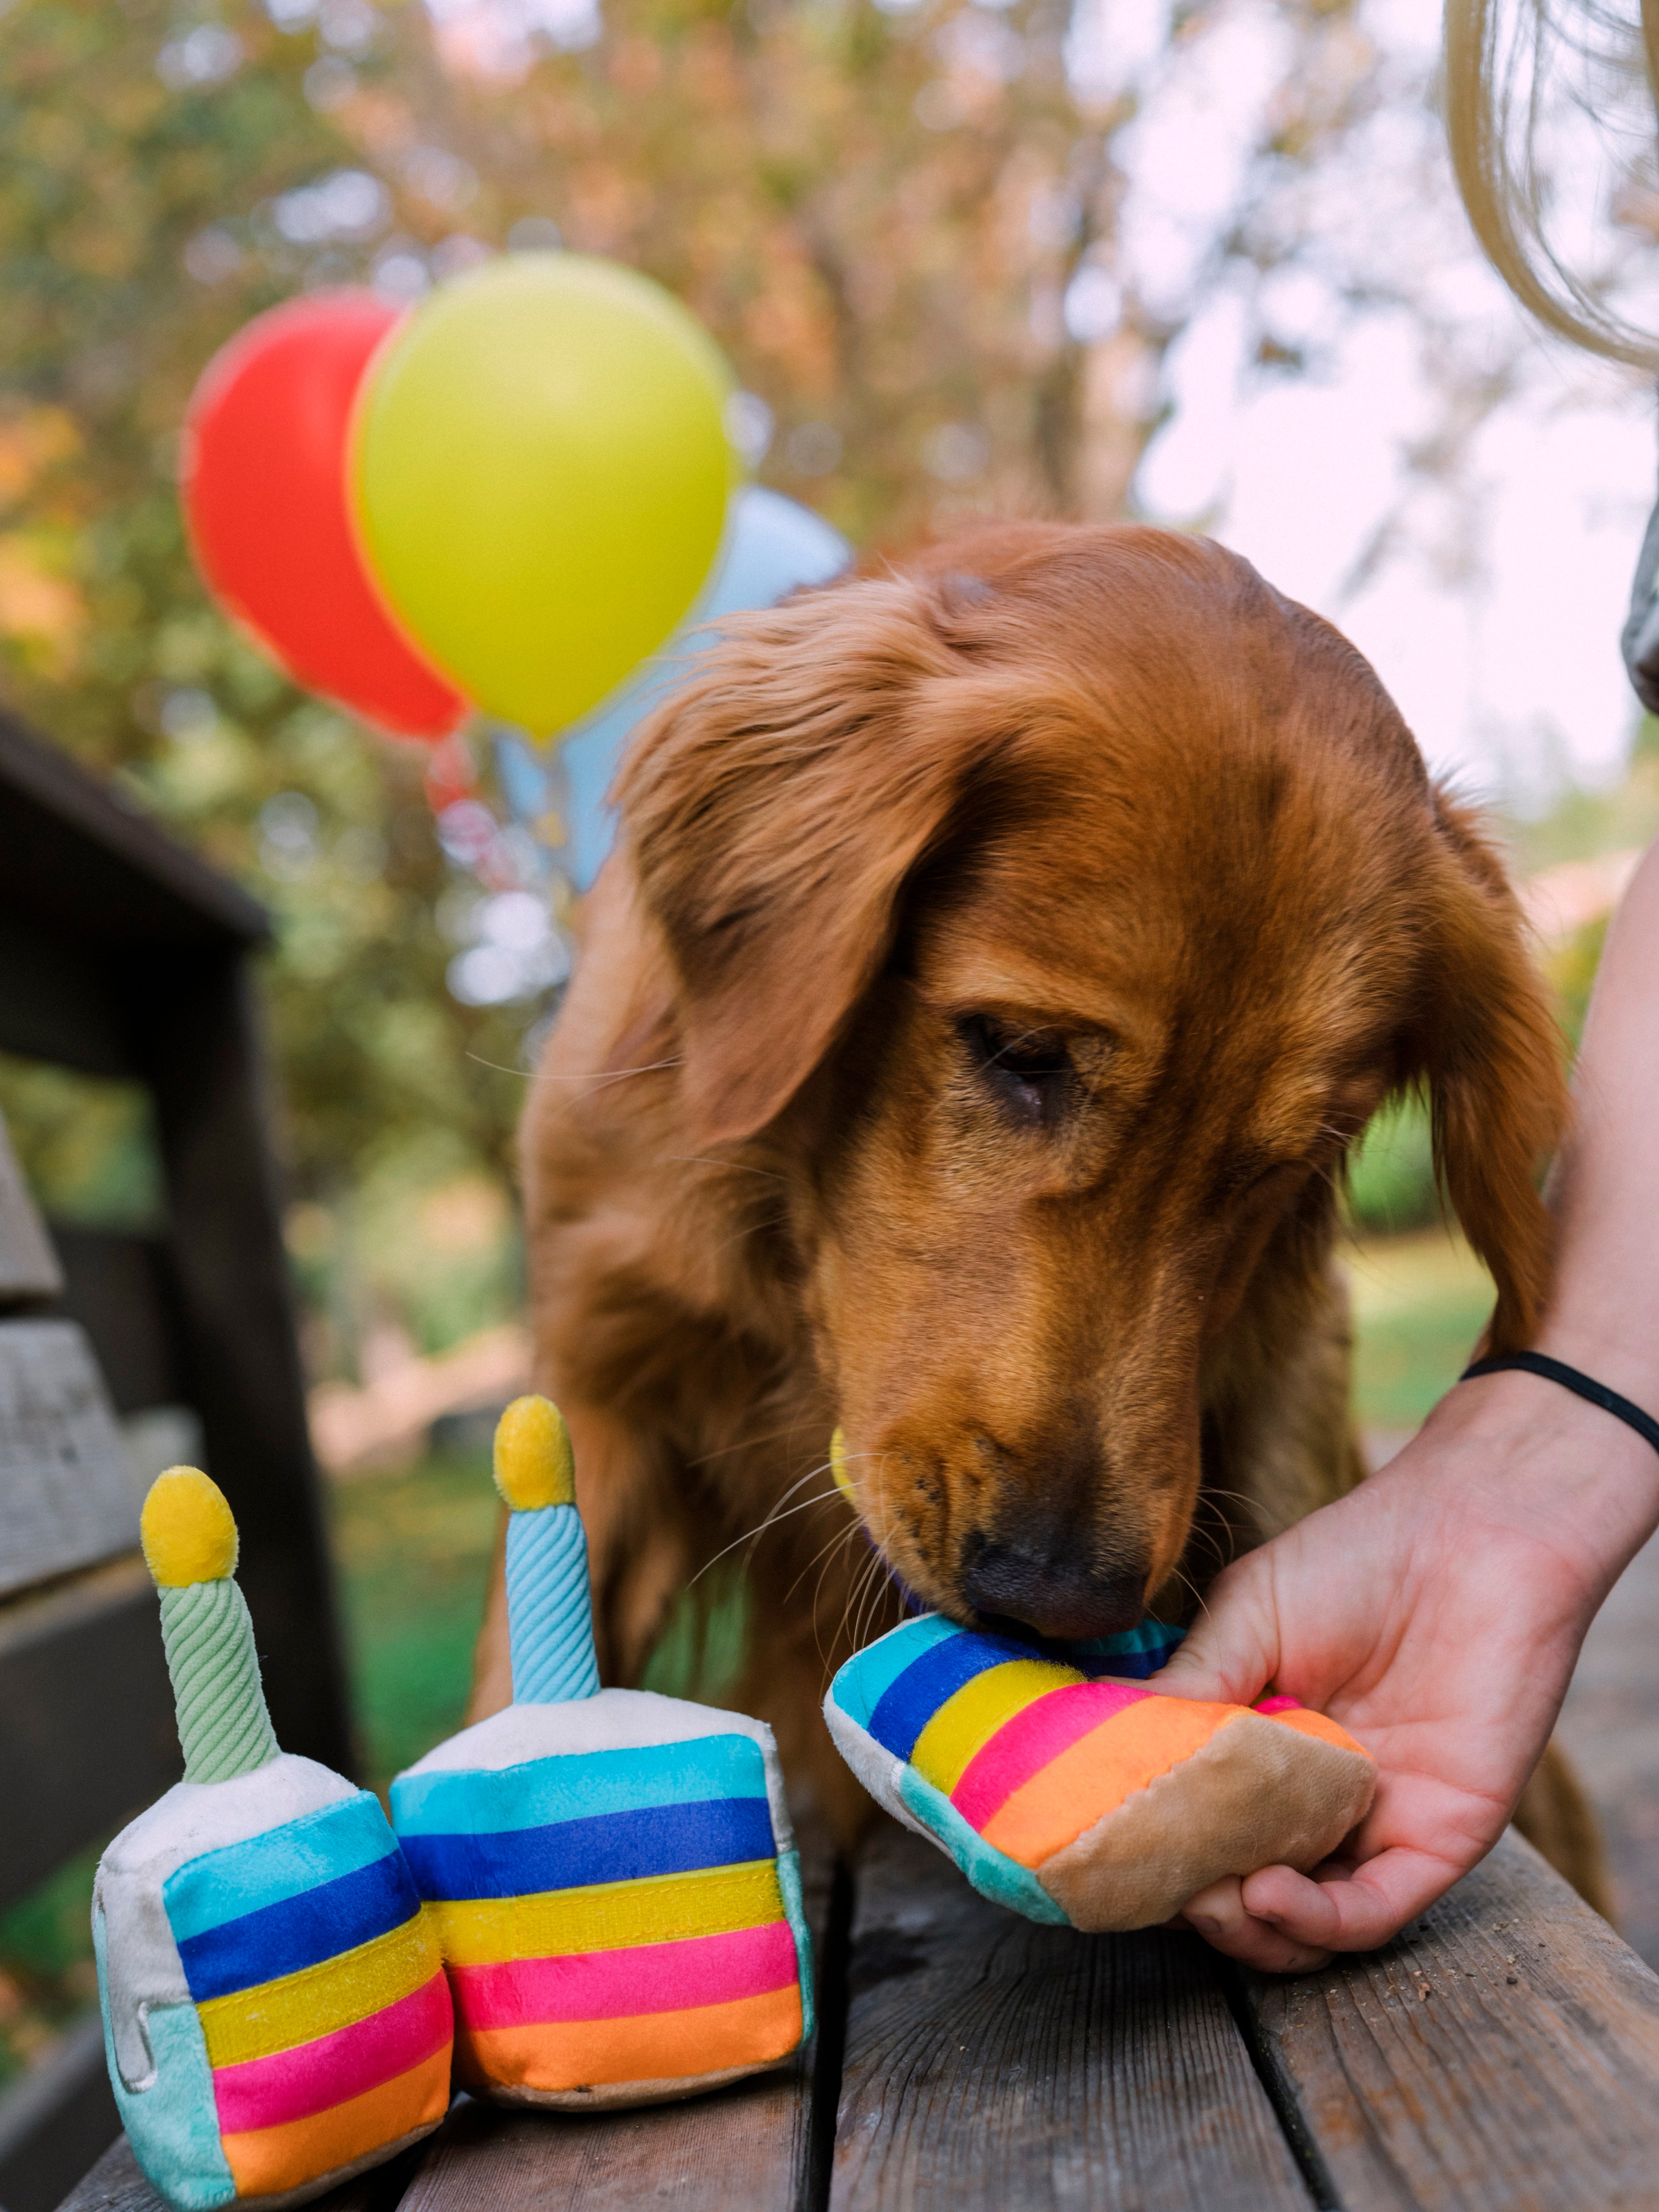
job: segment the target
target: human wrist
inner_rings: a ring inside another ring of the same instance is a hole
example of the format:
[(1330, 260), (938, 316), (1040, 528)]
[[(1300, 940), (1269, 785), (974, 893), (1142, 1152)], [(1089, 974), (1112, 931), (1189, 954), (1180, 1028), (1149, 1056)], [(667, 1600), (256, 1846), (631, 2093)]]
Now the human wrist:
[(1615, 1300), (1566, 1296), (1565, 1287), (1554, 1297), (1530, 1348), (1562, 1363), (1626, 1399), (1652, 1418), (1659, 1420), (1659, 1333), (1639, 1324), (1638, 1317)]
[[(1423, 1436), (1433, 1449), (1440, 1480), (1451, 1480), (1476, 1510), (1498, 1515), (1518, 1530), (1547, 1540), (1601, 1596), (1659, 1522), (1659, 1453), (1625, 1422), (1551, 1380), (1523, 1370), (1505, 1370), (1460, 1383), (1435, 1409)], [(1577, 1366), (1551, 1343), (1548, 1354)]]

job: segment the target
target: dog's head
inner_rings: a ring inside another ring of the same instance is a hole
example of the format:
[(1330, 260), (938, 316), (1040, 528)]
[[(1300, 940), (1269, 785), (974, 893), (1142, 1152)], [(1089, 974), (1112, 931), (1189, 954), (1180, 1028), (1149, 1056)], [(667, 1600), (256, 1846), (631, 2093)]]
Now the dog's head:
[(1200, 1389), (1205, 1363), (1250, 1298), (1265, 1254), (1322, 1237), (1346, 1149), (1384, 1097), (1419, 1084), (1430, 1094), (1443, 1186), (1498, 1286), (1494, 1343), (1524, 1341), (1546, 1284), (1548, 1231), (1533, 1180), (1563, 1111), (1555, 1037), (1501, 871), (1468, 817), (1430, 785), (1414, 743), (1367, 664), (1333, 631), (1213, 544), (1147, 531), (1019, 526), (958, 542), (913, 569), (848, 584), (734, 624), (692, 687), (644, 733), (619, 790), (634, 868), (676, 973), (683, 1103), (697, 1149), (769, 1133), (769, 1158), (787, 1174), (812, 1316), (860, 1514), (909, 1585), (957, 1617), (1085, 1637), (1129, 1626), (1182, 1553), (1200, 1484)]

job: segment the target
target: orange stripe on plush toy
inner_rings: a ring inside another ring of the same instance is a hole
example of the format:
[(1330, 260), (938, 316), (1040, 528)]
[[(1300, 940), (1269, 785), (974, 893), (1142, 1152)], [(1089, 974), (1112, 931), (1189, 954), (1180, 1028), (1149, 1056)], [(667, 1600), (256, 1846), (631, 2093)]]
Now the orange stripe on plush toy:
[(267, 2129), (224, 2136), (222, 2145), (240, 2197), (268, 2196), (294, 2189), (366, 2156), (443, 2116), (451, 2094), (449, 2052), (447, 2048), (401, 2075), (319, 2113)]
[(624, 2082), (688, 2079), (733, 2068), (759, 2066), (787, 2055), (801, 2040), (802, 2016), (799, 1986), (793, 1985), (750, 1997), (676, 2013), (471, 2032), (457, 2023), (456, 2051), (458, 2077), (471, 2087), (488, 2083), (548, 2091), (562, 2091)]
[(1042, 1661), (1019, 1660), (996, 1666), (977, 1675), (946, 1699), (924, 1727), (911, 1751), (911, 1762), (924, 1778), (948, 1796), (975, 1754), (1009, 1721), (1048, 1692), (1083, 1682), (1084, 1677), (1074, 1668)]
[(1036, 1869), (1135, 1793), (1189, 1756), (1243, 1712), (1243, 1708), (1151, 1695), (1127, 1707), (1070, 1747), (1008, 1798), (981, 1831), (985, 1842), (1029, 1869)]

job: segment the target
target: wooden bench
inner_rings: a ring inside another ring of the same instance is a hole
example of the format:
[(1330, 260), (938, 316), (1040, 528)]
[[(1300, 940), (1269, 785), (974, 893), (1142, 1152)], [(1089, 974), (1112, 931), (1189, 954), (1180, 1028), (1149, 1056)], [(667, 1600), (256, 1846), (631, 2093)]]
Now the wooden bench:
[[(812, 1893), (823, 2022), (816, 2046), (790, 2072), (684, 2105), (591, 2118), (505, 2112), (460, 2098), (438, 2135), (401, 2160), (319, 2201), (328, 2212), (1309, 2212), (1309, 2207), (1360, 2212), (1609, 2212), (1659, 2206), (1659, 1979), (1515, 1836), (1393, 1946), (1307, 1978), (1276, 1980), (1235, 1971), (1190, 1936), (1089, 1937), (1027, 1923), (976, 1898), (945, 1861), (916, 1838), (885, 1826), (839, 1875), (819, 1851)], [(62, 2212), (161, 2212), (121, 2142), (67, 2200)]]
[[(349, 1769), (352, 1753), (317, 1484), (311, 1458), (246, 967), (267, 929), (260, 909), (65, 759), (0, 714), (0, 1051), (143, 1087), (152, 1109), (167, 1220), (144, 1237), (38, 1220), (0, 1127), (0, 1910), (106, 1836), (178, 1778), (181, 1765), (152, 1588), (137, 1549), (139, 1485), (117, 1420), (169, 1408), (184, 1415), (236, 1511), (250, 1553), (242, 1581), (270, 1667), (273, 1715), (285, 1746)], [(0, 2097), (0, 2204), (8, 2212), (46, 2212), (118, 2128), (94, 2014)]]

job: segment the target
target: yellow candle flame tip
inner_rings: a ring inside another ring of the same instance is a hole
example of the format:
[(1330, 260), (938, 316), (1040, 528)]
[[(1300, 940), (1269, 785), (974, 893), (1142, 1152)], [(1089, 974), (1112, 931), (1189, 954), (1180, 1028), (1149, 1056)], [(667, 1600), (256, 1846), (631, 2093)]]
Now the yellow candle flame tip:
[(526, 1394), (507, 1407), (497, 1425), (493, 1453), (495, 1487), (510, 1508), (520, 1511), (574, 1502), (574, 1461), (568, 1430), (557, 1407), (544, 1396)]
[(153, 1579), (160, 1588), (177, 1588), (227, 1578), (234, 1573), (238, 1558), (238, 1533), (231, 1510), (218, 1486), (201, 1469), (182, 1465), (171, 1468), (156, 1478), (147, 1496), (141, 1518), (141, 1543)]

